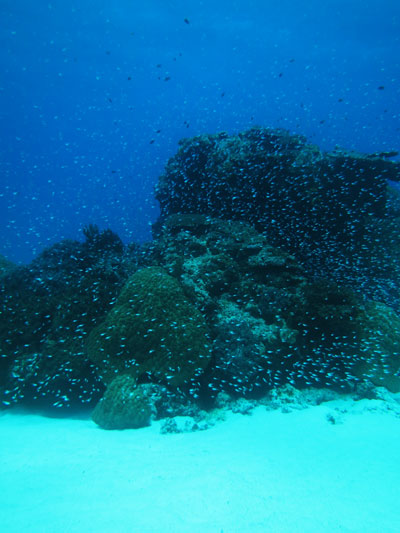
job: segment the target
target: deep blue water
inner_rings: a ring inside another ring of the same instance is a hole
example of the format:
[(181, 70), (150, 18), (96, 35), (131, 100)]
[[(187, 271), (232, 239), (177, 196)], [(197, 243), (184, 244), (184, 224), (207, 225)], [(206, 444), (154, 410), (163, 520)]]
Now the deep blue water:
[(28, 262), (45, 247), (64, 238), (81, 239), (83, 226), (90, 223), (116, 231), (126, 242), (151, 238), (150, 226), (159, 212), (152, 190), (169, 157), (173, 156), (182, 137), (224, 130), (233, 133), (255, 125), (283, 127), (303, 135), (327, 151), (336, 145), (365, 152), (399, 149), (400, 141), (400, 3), (396, 0), (279, 0), (207, 0), (199, 1), (159, 0), (107, 2), (103, 0), (55, 1), (0, 0), (1, 73), (0, 88), (1, 155), (0, 160), (0, 253), (17, 262)]

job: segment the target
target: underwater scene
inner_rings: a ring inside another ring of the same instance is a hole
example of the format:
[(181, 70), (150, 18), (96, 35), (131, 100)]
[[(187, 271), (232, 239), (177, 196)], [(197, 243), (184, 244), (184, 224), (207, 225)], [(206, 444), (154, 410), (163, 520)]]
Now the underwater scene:
[(400, 529), (400, 5), (396, 0), (263, 0), (114, 0), (49, 1), (0, 0), (0, 136), (0, 477), (2, 530), (8, 533), (398, 533)]

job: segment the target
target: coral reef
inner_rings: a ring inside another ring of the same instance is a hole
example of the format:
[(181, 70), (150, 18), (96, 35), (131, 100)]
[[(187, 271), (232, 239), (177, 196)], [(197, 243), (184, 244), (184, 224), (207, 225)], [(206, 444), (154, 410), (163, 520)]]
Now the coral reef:
[(369, 379), (375, 386), (383, 386), (390, 391), (394, 393), (400, 392), (400, 317), (391, 309), (383, 303), (373, 302), (368, 302), (365, 306), (365, 311), (362, 317), (358, 321), (358, 330), (360, 338), (360, 355), (354, 368), (353, 373), (362, 380)]
[[(92, 417), (101, 428), (116, 429), (142, 427), (164, 416), (163, 432), (195, 431), (210, 426), (223, 408), (249, 414), (258, 402), (287, 410), (346, 393), (376, 399), (377, 385), (394, 394), (400, 391), (400, 239), (398, 229), (400, 218), (400, 196), (393, 182), (400, 180), (400, 164), (390, 161), (391, 153), (367, 155), (337, 150), (326, 154), (300, 137), (281, 130), (255, 128), (237, 135), (207, 135), (183, 140), (176, 155), (170, 160), (156, 190), (162, 213), (153, 228), (153, 242), (124, 246), (117, 234), (90, 224), (84, 228), (85, 242), (64, 241), (46, 250), (28, 266), (16, 266), (0, 260), (0, 395), (4, 406), (22, 401), (29, 405), (64, 406), (98, 402)], [(328, 416), (329, 423), (339, 423), (342, 415), (334, 409)], [(217, 414), (209, 419), (206, 411), (215, 406)]]
[[(330, 280), (313, 278), (287, 253), (270, 245), (268, 239), (244, 222), (224, 221), (203, 216), (171, 215), (160, 228), (157, 241), (153, 245), (154, 260), (170, 270), (181, 282), (186, 292), (197, 304), (209, 324), (213, 345), (213, 364), (207, 373), (208, 387), (211, 391), (224, 391), (246, 397), (257, 396), (274, 387), (288, 383), (298, 386), (329, 386), (348, 391), (360, 380), (369, 379), (378, 385), (383, 384), (394, 391), (398, 380), (396, 376), (400, 366), (397, 330), (398, 315), (384, 304), (370, 302), (348, 287), (339, 285)], [(378, 361), (385, 361), (391, 370), (384, 373)], [(389, 333), (388, 324), (393, 324), (393, 333)]]
[(153, 419), (165, 418), (173, 424), (174, 416), (198, 421), (202, 419), (199, 407), (186, 394), (159, 384), (151, 383), (137, 383), (136, 379), (128, 374), (122, 374), (114, 378), (107, 387), (105, 393), (96, 406), (92, 414), (92, 419), (101, 427), (105, 429), (133, 429), (149, 425)]
[(182, 385), (202, 373), (210, 359), (210, 349), (206, 324), (202, 316), (186, 297), (177, 280), (158, 267), (148, 267), (138, 271), (130, 277), (124, 286), (115, 304), (102, 323), (90, 333), (88, 341), (88, 353), (91, 360), (97, 365), (102, 380), (107, 384), (119, 373), (126, 373), (137, 379), (147, 374), (154, 380), (169, 383), (172, 387)]
[(108, 385), (104, 395), (96, 406), (92, 414), (93, 419), (102, 429), (134, 429), (149, 425), (152, 413), (152, 407), (148, 392), (145, 385), (141, 385), (137, 386), (136, 381), (131, 376), (125, 375), (115, 377), (113, 381)]
[(389, 180), (400, 181), (400, 163), (388, 160), (386, 154), (367, 155), (339, 150), (325, 154), (298, 135), (290, 135), (287, 131), (256, 127), (236, 135), (225, 134), (204, 135), (181, 141), (179, 151), (169, 161), (156, 189), (156, 195), (161, 207), (161, 217), (155, 229), (171, 214), (203, 214), (218, 218), (246, 221), (267, 235), (269, 244), (283, 249), (292, 254), (309, 271), (339, 282), (346, 282), (368, 294), (370, 298), (391, 303), (390, 299), (399, 299), (398, 284), (395, 288), (389, 280), (400, 279), (399, 262), (400, 239), (398, 230), (399, 214), (395, 206), (399, 204), (399, 190), (390, 186)]
[(109, 247), (109, 232), (105, 233), (108, 238), (104, 240), (101, 236), (104, 232), (94, 232), (98, 236), (95, 247), (92, 240), (81, 243), (76, 241), (64, 241), (45, 250), (29, 265), (14, 268), (0, 279), (0, 351), (0, 385), (3, 389), (2, 400), (7, 404), (23, 401), (56, 407), (95, 401), (104, 389), (86, 355), (86, 338), (89, 332), (107, 312), (128, 276), (135, 267), (135, 258), (127, 254), (119, 247)]

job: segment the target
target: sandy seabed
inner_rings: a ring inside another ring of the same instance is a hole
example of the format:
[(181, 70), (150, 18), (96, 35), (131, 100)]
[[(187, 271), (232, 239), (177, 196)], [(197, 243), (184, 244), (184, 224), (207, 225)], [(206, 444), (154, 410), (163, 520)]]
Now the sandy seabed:
[(347, 412), (339, 423), (333, 423), (330, 415), (334, 402), (285, 413), (267, 410), (261, 405), (250, 415), (227, 413), (225, 420), (204, 431), (174, 434), (160, 434), (160, 421), (140, 430), (108, 431), (100, 429), (89, 419), (59, 419), (8, 411), (0, 415), (0, 504), (1, 530), (8, 533), (102, 533), (106, 532), (171, 533), (294, 533), (335, 532), (400, 533), (400, 417), (374, 408), (369, 400), (358, 402), (364, 408)]

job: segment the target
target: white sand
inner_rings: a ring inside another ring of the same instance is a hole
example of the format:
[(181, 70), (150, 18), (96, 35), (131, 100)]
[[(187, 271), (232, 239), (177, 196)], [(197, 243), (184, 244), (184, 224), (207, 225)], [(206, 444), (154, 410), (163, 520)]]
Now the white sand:
[(319, 532), (400, 533), (400, 419), (389, 413), (369, 412), (346, 414), (341, 424), (332, 425), (325, 417), (332, 407), (326, 405), (286, 414), (257, 407), (252, 416), (228, 414), (227, 420), (206, 431), (168, 435), (159, 434), (160, 422), (141, 430), (103, 431), (89, 420), (57, 419), (7, 412), (0, 416), (0, 485), (1, 497), (0, 510), (1, 530), (8, 533), (121, 532), (159, 533)]

